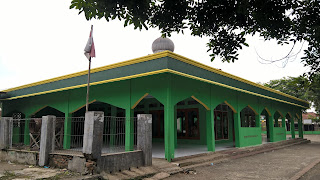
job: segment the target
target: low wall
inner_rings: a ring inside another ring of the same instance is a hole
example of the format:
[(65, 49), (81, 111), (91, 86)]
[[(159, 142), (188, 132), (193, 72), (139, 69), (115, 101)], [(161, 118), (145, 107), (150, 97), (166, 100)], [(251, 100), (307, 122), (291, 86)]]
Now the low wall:
[(138, 150), (134, 151), (118, 153), (106, 154), (102, 154), (101, 158), (101, 162), (100, 167), (102, 171), (109, 172), (116, 172), (122, 170), (129, 170), (130, 167), (139, 167), (143, 166), (143, 153), (141, 150)]
[(0, 160), (8, 161), (16, 163), (27, 164), (32, 165), (36, 165), (38, 164), (38, 160), (39, 154), (37, 151), (16, 150), (12, 149), (9, 149), (5, 150), (0, 150)]
[(241, 138), (240, 142), (239, 147), (244, 147), (256, 145), (262, 144), (261, 129), (260, 127), (241, 127), (240, 130), (240, 138)]
[[(132, 167), (139, 167), (143, 166), (143, 154), (141, 150), (138, 150), (134, 151), (117, 153), (103, 154), (101, 156), (101, 160), (97, 162), (98, 166), (99, 166), (101, 171), (110, 172), (117, 172), (123, 170), (127, 170)], [(76, 155), (60, 153), (51, 153), (49, 157), (49, 166), (51, 167), (62, 168), (70, 169), (69, 170), (82, 173), (89, 171), (92, 162), (88, 162), (83, 155)]]

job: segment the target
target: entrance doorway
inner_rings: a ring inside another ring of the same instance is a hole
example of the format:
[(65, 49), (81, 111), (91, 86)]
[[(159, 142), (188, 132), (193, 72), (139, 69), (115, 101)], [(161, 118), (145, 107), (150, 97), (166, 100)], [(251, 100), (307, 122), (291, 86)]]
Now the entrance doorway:
[(197, 108), (193, 108), (191, 109), (178, 109), (177, 112), (177, 138), (180, 139), (200, 139), (199, 120), (199, 111)]
[(214, 127), (215, 133), (216, 151), (223, 150), (227, 148), (234, 147), (235, 145), (235, 137), (233, 125), (233, 112), (230, 107), (227, 104), (223, 103), (217, 106), (214, 110)]

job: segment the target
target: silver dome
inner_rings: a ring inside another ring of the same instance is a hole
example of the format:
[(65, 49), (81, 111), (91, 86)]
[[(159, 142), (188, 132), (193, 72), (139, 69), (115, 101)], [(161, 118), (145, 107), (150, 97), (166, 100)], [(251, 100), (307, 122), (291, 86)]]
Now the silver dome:
[(152, 44), (152, 49), (153, 53), (156, 53), (168, 50), (173, 52), (174, 50), (174, 43), (168, 38), (164, 38), (160, 37), (156, 39)]

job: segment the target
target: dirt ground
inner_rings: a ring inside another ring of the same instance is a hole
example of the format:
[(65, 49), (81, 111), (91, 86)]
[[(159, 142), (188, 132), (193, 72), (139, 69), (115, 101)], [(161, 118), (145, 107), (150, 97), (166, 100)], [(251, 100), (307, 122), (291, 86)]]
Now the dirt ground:
[[(173, 179), (187, 179), (185, 180), (194, 179), (242, 179), (289, 179), (305, 168), (310, 164), (320, 159), (320, 135), (307, 135), (303, 137), (312, 140), (312, 143), (293, 146), (287, 148), (248, 157), (242, 158), (219, 164), (214, 164), (208, 163), (208, 166), (196, 168), (192, 171), (187, 172), (174, 175), (167, 178), (168, 180)], [(300, 179), (320, 179), (320, 165), (318, 164)]]
[[(241, 158), (218, 164), (211, 164), (209, 161), (207, 166), (195, 168), (194, 170), (188, 172), (176, 174), (165, 179), (169, 180), (174, 179), (195, 179), (199, 180), (204, 179), (230, 179), (234, 180), (241, 179), (289, 179), (307, 167), (307, 166), (320, 160), (320, 135), (306, 135), (303, 137), (312, 141), (312, 143), (297, 145), (261, 154), (254, 155), (249, 157)], [(27, 165), (23, 165), (0, 161), (0, 180), (5, 179), (44, 179), (42, 178), (50, 179), (83, 179), (84, 177), (79, 174), (73, 173), (69, 171), (56, 169), (35, 167)], [(320, 179), (320, 164), (316, 165), (299, 179), (305, 180), (309, 179), (316, 180)], [(46, 176), (51, 173), (51, 177), (49, 178)]]

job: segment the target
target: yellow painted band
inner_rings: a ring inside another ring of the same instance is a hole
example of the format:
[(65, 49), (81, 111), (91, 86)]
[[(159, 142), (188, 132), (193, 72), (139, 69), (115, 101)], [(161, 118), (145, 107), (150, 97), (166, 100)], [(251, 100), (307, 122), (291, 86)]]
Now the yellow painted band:
[[(86, 104), (85, 104), (81, 106), (75, 110), (69, 113), (73, 113), (77, 111), (86, 106)], [(95, 100), (92, 101), (87, 104), (90, 104), (97, 101)]]
[[(118, 81), (135, 78), (151, 75), (165, 73), (170, 73), (179, 75), (193, 79), (199, 80), (205, 82), (234, 90), (261, 97), (285, 103), (308, 109), (307, 108), (309, 107), (306, 107), (293, 103), (282, 100), (267, 96), (252, 92), (238, 88), (227, 85), (213, 81), (201, 78), (187, 74), (176, 71), (169, 69), (161, 69), (163, 70), (159, 70), (145, 73), (128, 76), (119, 78), (112, 79), (96, 82), (90, 83), (90, 85), (95, 85), (113, 82)], [(72, 86), (53, 90), (45, 91), (37, 93), (30, 94), (8, 98), (10, 100), (16, 99), (33, 96), (44, 94), (61, 91), (72, 89), (79, 88), (87, 86), (87, 84), (81, 84), (83, 85)]]
[(248, 107), (256, 114), (254, 115), (258, 115), (257, 111), (251, 106), (249, 104)]
[(40, 108), (30, 115), (30, 116), (34, 115), (43, 109), (47, 107), (47, 105), (44, 106)]
[(148, 96), (149, 93), (147, 93), (143, 95), (131, 108), (132, 109), (133, 109), (138, 105), (141, 100), (142, 102), (142, 98), (143, 99), (147, 96)]
[(270, 117), (271, 117), (271, 113), (267, 107), (263, 108), (265, 109), (269, 116)]
[(234, 113), (238, 113), (237, 112), (233, 106), (231, 105), (226, 101), (223, 102), (228, 105), (232, 110)]
[(206, 110), (210, 110), (210, 108), (201, 101), (194, 96), (192, 95), (191, 97), (203, 106), (204, 106)]

